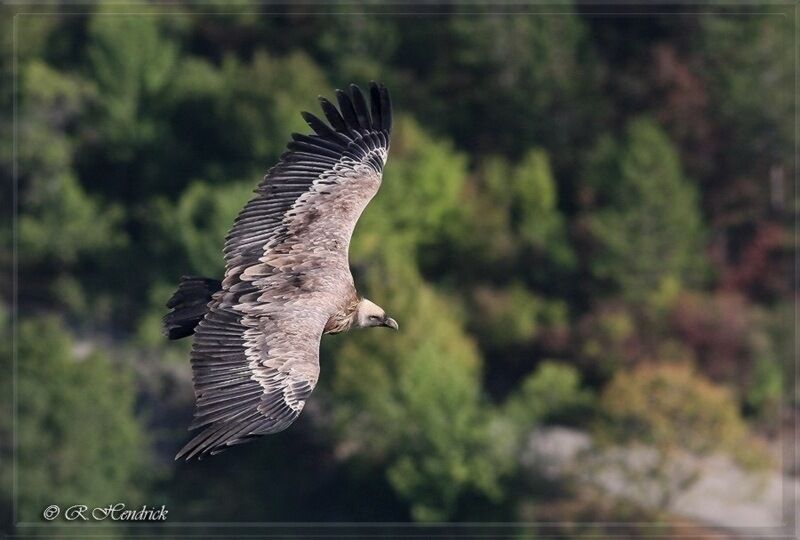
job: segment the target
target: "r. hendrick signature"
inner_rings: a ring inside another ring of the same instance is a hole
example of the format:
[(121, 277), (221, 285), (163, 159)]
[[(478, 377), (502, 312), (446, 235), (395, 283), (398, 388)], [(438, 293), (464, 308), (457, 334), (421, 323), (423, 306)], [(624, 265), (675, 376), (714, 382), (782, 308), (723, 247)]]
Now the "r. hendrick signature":
[[(148, 507), (144, 505), (140, 508), (134, 509), (127, 509), (125, 503), (117, 503), (106, 506), (91, 507), (80, 504), (69, 506), (63, 510), (63, 519), (67, 521), (74, 521), (78, 520), (87, 521), (102, 521), (106, 520), (117, 521), (166, 521), (168, 511), (164, 505), (160, 507)], [(51, 521), (62, 515), (61, 507), (55, 505), (50, 505), (42, 511), (44, 519)]]

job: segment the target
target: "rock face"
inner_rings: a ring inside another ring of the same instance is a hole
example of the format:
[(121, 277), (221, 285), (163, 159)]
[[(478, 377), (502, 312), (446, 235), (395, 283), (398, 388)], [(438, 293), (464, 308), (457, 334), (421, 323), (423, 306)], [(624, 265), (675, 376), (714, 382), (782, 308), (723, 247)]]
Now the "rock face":
[[(597, 449), (588, 433), (569, 428), (551, 427), (533, 431), (521, 460), (531, 472), (552, 479), (571, 479), (617, 497), (633, 500), (648, 508), (663, 510), (714, 526), (734, 529), (744, 527), (779, 527), (794, 514), (793, 502), (800, 487), (800, 481), (777, 470), (753, 473), (742, 469), (726, 456), (716, 456), (702, 459), (687, 457), (676, 462), (675, 469), (698, 471), (696, 479), (670, 499), (667, 508), (658, 508), (660, 486), (656, 480), (649, 480), (642, 474), (652, 462), (653, 456), (647, 449)], [(637, 478), (635, 485), (628, 480), (633, 476)]]

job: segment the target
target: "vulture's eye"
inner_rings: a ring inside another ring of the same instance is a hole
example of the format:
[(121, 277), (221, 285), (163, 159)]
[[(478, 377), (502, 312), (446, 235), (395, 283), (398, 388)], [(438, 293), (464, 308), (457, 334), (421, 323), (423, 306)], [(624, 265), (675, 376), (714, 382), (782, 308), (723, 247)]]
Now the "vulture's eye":
[(371, 320), (376, 321), (380, 319), (381, 318), (375, 315), (373, 315), (368, 318)]

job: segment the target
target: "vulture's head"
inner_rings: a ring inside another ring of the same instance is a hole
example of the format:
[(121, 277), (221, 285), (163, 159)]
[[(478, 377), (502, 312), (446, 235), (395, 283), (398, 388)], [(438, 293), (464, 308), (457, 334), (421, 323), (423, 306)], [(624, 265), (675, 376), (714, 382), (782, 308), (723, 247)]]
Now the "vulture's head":
[(385, 326), (397, 330), (398, 326), (397, 322), (393, 319), (387, 316), (384, 309), (367, 299), (362, 298), (357, 306), (355, 316), (355, 326), (362, 328)]

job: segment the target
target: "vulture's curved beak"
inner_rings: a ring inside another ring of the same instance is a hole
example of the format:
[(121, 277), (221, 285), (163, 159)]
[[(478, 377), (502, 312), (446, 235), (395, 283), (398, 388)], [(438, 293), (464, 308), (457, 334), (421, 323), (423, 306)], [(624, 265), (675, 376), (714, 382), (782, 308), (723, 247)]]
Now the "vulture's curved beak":
[(399, 329), (398, 324), (393, 318), (391, 318), (387, 317), (383, 322), (383, 326), (384, 326), (397, 330)]

